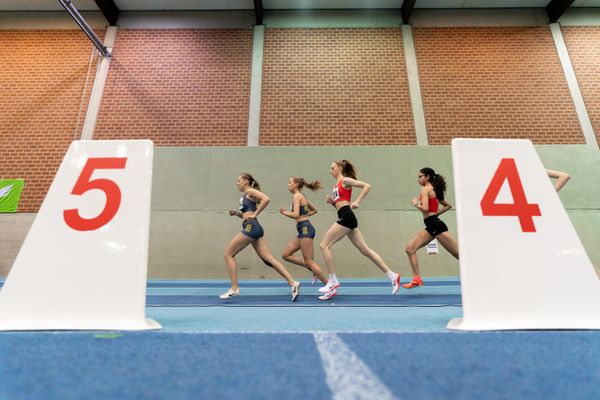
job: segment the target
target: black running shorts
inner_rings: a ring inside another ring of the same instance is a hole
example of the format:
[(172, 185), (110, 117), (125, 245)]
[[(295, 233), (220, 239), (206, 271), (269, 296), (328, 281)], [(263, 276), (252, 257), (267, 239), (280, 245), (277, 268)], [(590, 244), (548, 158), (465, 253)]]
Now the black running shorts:
[(341, 225), (350, 229), (354, 229), (358, 227), (358, 223), (355, 215), (350, 206), (347, 205), (340, 208), (337, 212), (338, 218), (337, 223)]
[(425, 226), (426, 226), (425, 230), (434, 237), (444, 232), (449, 231), (445, 223), (439, 219), (437, 215), (433, 215), (424, 219)]

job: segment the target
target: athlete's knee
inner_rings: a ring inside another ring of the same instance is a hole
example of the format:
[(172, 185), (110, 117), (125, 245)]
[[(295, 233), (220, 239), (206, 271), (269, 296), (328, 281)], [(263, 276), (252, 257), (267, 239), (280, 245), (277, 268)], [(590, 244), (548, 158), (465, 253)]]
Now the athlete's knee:
[(321, 251), (325, 251), (330, 249), (331, 248), (331, 244), (328, 242), (322, 241), (319, 246), (321, 250)]
[(225, 251), (224, 256), (225, 261), (228, 261), (234, 259), (234, 257), (231, 253), (227, 252), (226, 253)]
[(413, 246), (409, 244), (409, 245), (406, 246), (405, 251), (408, 255), (410, 255), (415, 254), (417, 249)]
[(371, 256), (371, 250), (367, 247), (363, 247), (359, 248), (360, 253), (364, 255), (365, 256)]
[(281, 255), (282, 259), (284, 259), (286, 261), (290, 262), (292, 258), (291, 254), (287, 253), (282, 253)]
[(263, 263), (272, 268), (273, 268), (273, 264), (269, 262), (269, 261), (264, 258), (260, 257), (263, 262)]

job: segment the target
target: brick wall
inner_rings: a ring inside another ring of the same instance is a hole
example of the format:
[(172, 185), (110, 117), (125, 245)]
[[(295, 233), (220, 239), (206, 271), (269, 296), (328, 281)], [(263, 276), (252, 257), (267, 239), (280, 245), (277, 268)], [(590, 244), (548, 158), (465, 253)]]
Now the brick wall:
[(419, 67), (419, 72), (429, 140), (429, 144), (449, 144), (453, 137), (529, 138), (536, 144), (560, 144), (585, 143), (583, 137), (551, 34), (550, 29), (545, 27), (454, 28), (415, 28), (413, 32)]
[[(68, 147), (73, 138), (79, 139), (89, 97), (85, 96), (83, 109), (81, 107), (93, 46), (81, 30), (60, 30), (38, 31), (6, 30), (0, 32), (0, 135), (0, 176), (6, 178), (25, 178), (25, 185), (18, 212), (36, 212), (41, 204)], [(94, 63), (90, 72), (87, 94), (91, 90), (95, 72)]]
[(252, 31), (248, 29), (220, 29), (208, 30), (181, 29), (177, 30), (122, 30), (118, 32), (94, 139), (150, 138), (159, 146), (204, 146), (221, 145), (242, 146), (247, 144), (247, 138), (252, 52)]
[(596, 136), (600, 142), (600, 30), (600, 26), (588, 26), (584, 27), (561, 27), (562, 31), (577, 78)]
[(268, 146), (279, 145), (401, 145), (416, 144), (404, 56), (401, 29), (267, 29), (265, 33), (263, 72), (260, 144)]

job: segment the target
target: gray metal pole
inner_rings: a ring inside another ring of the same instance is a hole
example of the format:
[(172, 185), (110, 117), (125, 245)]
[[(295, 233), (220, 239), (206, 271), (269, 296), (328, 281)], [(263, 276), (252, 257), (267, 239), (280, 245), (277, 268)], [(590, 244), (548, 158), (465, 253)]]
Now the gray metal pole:
[(110, 51), (102, 43), (95, 33), (78, 11), (72, 4), (71, 0), (58, 0), (61, 4), (86, 34), (100, 52), (104, 57), (111, 57)]

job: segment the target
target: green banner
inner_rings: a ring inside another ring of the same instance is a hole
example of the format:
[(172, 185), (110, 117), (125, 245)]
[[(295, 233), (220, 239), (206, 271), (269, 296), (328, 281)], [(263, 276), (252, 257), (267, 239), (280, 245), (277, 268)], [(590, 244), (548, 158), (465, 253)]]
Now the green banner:
[(0, 213), (16, 213), (18, 204), (24, 185), (24, 179), (10, 179), (8, 180), (0, 180)]

